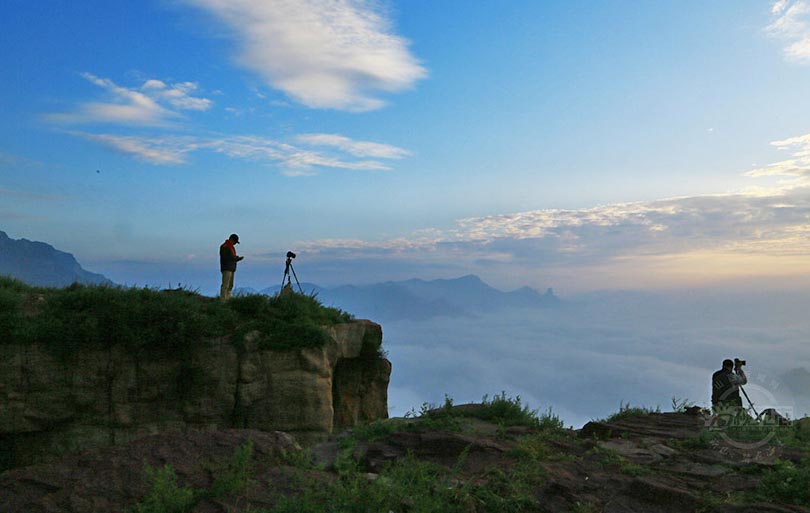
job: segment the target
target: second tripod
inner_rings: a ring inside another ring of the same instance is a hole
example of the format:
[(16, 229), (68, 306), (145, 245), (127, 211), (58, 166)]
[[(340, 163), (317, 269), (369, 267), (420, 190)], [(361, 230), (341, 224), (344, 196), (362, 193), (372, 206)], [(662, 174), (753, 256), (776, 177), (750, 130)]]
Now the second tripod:
[(299, 292), (303, 294), (303, 291), (294, 269), (292, 262), (292, 260), (296, 258), (296, 254), (289, 250), (286, 255), (286, 260), (284, 273), (281, 286), (281, 293), (284, 293), (286, 288), (292, 291), (291, 277), (295, 279)]

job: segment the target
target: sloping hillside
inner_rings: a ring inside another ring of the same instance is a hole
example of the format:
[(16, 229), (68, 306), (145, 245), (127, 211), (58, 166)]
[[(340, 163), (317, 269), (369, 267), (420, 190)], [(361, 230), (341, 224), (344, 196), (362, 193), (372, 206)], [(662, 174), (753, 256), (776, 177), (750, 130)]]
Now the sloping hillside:
[(285, 434), (238, 431), (152, 436), (119, 448), (94, 451), (63, 459), (60, 463), (19, 469), (0, 474), (0, 511), (141, 512), (252, 513), (376, 513), (382, 512), (501, 513), (535, 512), (566, 513), (683, 513), (688, 512), (763, 513), (810, 512), (810, 466), (807, 461), (809, 433), (794, 427), (784, 428), (765, 442), (739, 444), (724, 433), (706, 430), (706, 418), (698, 411), (675, 413), (622, 412), (609, 421), (595, 422), (578, 431), (564, 429), (552, 414), (538, 416), (516, 401), (502, 396), (480, 405), (447, 406), (435, 410), (424, 409), (410, 418), (381, 420), (343, 433), (310, 449), (299, 449)]

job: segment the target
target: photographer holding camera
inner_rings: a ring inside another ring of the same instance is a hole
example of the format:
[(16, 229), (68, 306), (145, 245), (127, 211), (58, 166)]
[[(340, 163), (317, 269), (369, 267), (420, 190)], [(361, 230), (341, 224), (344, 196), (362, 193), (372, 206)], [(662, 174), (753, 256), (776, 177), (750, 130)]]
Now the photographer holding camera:
[(712, 402), (713, 410), (717, 413), (721, 411), (725, 413), (738, 413), (743, 411), (742, 400), (740, 394), (740, 386), (747, 384), (747, 378), (742, 368), (747, 363), (743, 360), (735, 359), (734, 361), (727, 359), (723, 361), (722, 369), (715, 372), (712, 376)]
[(220, 293), (220, 299), (225, 300), (230, 298), (234, 282), (234, 272), (235, 274), (238, 262), (245, 258), (236, 254), (235, 244), (239, 244), (239, 238), (237, 234), (231, 234), (227, 240), (220, 246), (220, 264), (222, 276), (222, 281)]

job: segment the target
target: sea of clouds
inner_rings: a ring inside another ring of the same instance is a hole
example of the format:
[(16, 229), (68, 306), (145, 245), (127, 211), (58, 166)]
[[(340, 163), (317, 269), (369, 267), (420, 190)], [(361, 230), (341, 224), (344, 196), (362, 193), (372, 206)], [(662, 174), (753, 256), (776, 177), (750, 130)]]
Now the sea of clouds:
[(810, 394), (806, 387), (810, 362), (810, 308), (810, 294), (797, 292), (724, 293), (711, 291), (661, 293), (609, 292), (571, 298), (560, 308), (502, 311), (474, 317), (389, 322), (384, 325), (384, 345), (394, 366), (388, 395), (391, 416), (401, 416), (424, 403), (442, 404), (446, 394), (457, 404), (477, 401), (505, 390), (509, 396), (519, 395), (523, 401), (542, 412), (550, 408), (568, 424), (575, 427), (617, 411), (622, 403), (670, 410), (673, 397), (700, 405), (709, 405), (711, 373), (720, 368), (723, 359), (738, 357), (748, 360), (749, 393), (758, 411), (771, 406), (795, 418), (810, 413)]

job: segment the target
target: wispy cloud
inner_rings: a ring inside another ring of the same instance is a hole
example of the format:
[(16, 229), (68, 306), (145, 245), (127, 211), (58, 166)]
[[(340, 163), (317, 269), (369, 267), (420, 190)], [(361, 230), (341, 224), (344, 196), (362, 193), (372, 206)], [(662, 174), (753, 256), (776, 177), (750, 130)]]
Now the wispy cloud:
[(779, 184), (782, 189), (810, 186), (810, 134), (799, 136), (772, 142), (771, 145), (782, 151), (789, 152), (790, 157), (750, 171), (745, 174), (751, 177), (783, 177)]
[(102, 78), (90, 73), (81, 73), (83, 78), (104, 90), (107, 96), (106, 101), (87, 102), (79, 105), (72, 112), (47, 114), (46, 119), (64, 124), (102, 123), (126, 125), (159, 126), (166, 125), (182, 117), (178, 111), (188, 110), (201, 111), (209, 109), (212, 104), (211, 100), (190, 95), (199, 87), (195, 83), (187, 82), (170, 85), (155, 79), (146, 80), (139, 88), (129, 88), (121, 86), (107, 78)]
[(778, 0), (772, 4), (771, 11), (775, 19), (766, 28), (766, 33), (773, 37), (784, 41), (787, 45), (784, 49), (785, 56), (788, 60), (800, 63), (810, 64), (810, 1), (804, 0)]
[(301, 143), (312, 146), (321, 146), (337, 148), (356, 157), (365, 158), (401, 159), (410, 155), (408, 151), (392, 145), (363, 141), (356, 141), (344, 136), (333, 134), (303, 134), (295, 138)]
[(161, 165), (182, 164), (186, 162), (186, 155), (199, 147), (194, 138), (190, 137), (153, 137), (127, 136), (107, 134), (96, 134), (80, 132), (69, 132), (72, 134), (111, 148), (119, 152), (136, 157), (140, 160), (154, 164)]
[(239, 46), (237, 63), (257, 73), (271, 86), (282, 91), (295, 100), (309, 107), (359, 111), (366, 111), (380, 108), (384, 103), (377, 95), (381, 92), (397, 92), (411, 87), (418, 80), (426, 76), (426, 70), (408, 50), (407, 41), (393, 31), (392, 23), (376, 2), (368, 0), (183, 0), (188, 4), (204, 9), (231, 28)]
[(408, 154), (405, 150), (393, 146), (363, 141), (356, 141), (343, 136), (330, 136), (340, 140), (341, 144), (317, 144), (310, 142), (310, 146), (326, 146), (325, 150), (309, 149), (266, 137), (227, 135), (217, 137), (183, 136), (149, 137), (69, 132), (74, 135), (90, 140), (156, 165), (173, 165), (186, 163), (190, 152), (208, 151), (222, 154), (232, 158), (256, 161), (277, 166), (284, 173), (290, 175), (314, 174), (319, 168), (376, 171), (392, 169), (387, 163), (364, 157), (373, 157), (377, 159), (396, 159)]
[(198, 89), (198, 84), (191, 82), (183, 82), (169, 86), (162, 81), (154, 79), (150, 79), (143, 84), (141, 89), (150, 95), (164, 100), (177, 109), (184, 110), (204, 111), (209, 109), (213, 103), (210, 99), (190, 96)]

